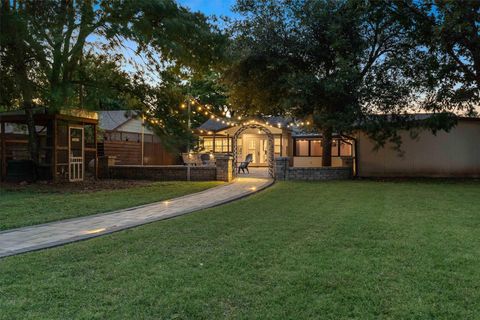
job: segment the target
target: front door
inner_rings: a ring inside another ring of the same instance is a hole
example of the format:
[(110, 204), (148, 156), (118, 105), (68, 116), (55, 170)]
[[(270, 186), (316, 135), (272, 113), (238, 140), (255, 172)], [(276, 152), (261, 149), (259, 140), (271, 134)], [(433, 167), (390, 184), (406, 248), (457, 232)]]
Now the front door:
[(260, 138), (259, 141), (259, 151), (258, 149), (259, 157), (259, 165), (264, 166), (266, 166), (268, 163), (268, 139), (262, 138)]
[(252, 154), (253, 158), (251, 165), (254, 166), (266, 166), (268, 163), (268, 139), (264, 138), (260, 135), (252, 135), (248, 134), (250, 135), (245, 135), (245, 139), (244, 143), (245, 147), (245, 153), (243, 157), (244, 159), (248, 154)]
[(84, 127), (69, 127), (69, 181), (83, 181), (84, 175)]

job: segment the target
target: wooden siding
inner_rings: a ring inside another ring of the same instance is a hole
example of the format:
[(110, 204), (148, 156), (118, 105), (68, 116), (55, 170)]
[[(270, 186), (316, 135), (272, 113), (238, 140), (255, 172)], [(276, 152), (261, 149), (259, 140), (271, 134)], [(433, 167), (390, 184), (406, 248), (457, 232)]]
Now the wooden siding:
[[(116, 159), (116, 163), (120, 165), (139, 165), (142, 163), (141, 158), (142, 151), (141, 146), (141, 142), (133, 141), (105, 141), (104, 144), (105, 156), (114, 156)], [(144, 165), (165, 165), (180, 164), (179, 156), (173, 153), (168, 152), (160, 143), (156, 143), (144, 142)]]

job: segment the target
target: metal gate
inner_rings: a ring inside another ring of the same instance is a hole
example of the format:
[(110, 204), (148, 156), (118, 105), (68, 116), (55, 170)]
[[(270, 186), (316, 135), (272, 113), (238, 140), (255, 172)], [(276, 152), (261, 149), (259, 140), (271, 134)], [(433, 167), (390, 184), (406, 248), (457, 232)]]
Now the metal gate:
[(84, 177), (84, 127), (69, 127), (69, 181), (73, 182), (78, 181), (83, 181)]

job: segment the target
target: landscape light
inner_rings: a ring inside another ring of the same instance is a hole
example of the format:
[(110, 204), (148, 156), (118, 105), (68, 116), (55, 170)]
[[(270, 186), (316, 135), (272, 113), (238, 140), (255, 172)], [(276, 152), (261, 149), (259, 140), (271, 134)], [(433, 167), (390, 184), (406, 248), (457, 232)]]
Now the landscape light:
[(93, 234), (105, 231), (107, 229), (105, 228), (101, 228), (97, 229), (89, 230), (82, 232), (85, 234)]

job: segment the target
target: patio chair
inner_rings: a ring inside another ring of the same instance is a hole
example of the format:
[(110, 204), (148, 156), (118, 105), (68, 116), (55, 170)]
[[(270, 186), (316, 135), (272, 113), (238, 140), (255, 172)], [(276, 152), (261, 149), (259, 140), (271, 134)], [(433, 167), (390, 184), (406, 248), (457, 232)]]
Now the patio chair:
[(249, 171), (248, 166), (253, 160), (253, 155), (251, 154), (247, 154), (245, 161), (241, 162), (238, 166), (238, 170), (237, 173), (241, 173), (240, 172), (241, 169), (242, 173), (245, 173), (245, 169), (249, 175)]

